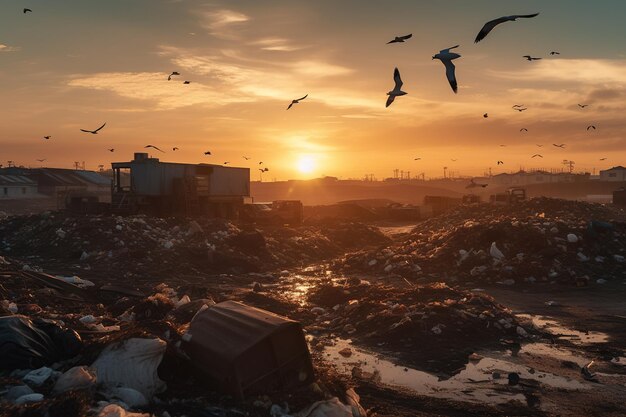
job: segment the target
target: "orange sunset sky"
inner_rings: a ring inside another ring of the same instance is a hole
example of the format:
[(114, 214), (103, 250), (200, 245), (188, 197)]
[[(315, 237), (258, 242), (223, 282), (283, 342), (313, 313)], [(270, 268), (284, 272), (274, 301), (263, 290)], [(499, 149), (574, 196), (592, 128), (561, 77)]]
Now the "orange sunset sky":
[[(63, 0), (4, 1), (0, 5), (0, 164), (10, 160), (23, 165), (55, 167), (72, 167), (74, 161), (85, 161), (88, 170), (113, 161), (125, 161), (149, 143), (168, 151), (150, 153), (164, 161), (222, 163), (256, 168), (259, 160), (271, 169), (269, 179), (311, 178), (326, 175), (357, 179), (371, 173), (380, 178), (391, 176), (394, 168), (433, 177), (442, 175), (444, 166), (458, 175), (480, 176), (490, 167), (493, 173), (535, 168), (561, 168), (563, 159), (576, 161), (575, 171), (590, 171), (626, 164), (626, 32), (624, 25), (626, 2), (618, 0), (588, 2), (565, 0), (538, 1), (478, 0), (333, 1)], [(441, 49), (460, 44), (455, 62), (459, 93), (452, 93), (442, 63), (430, 58)], [(473, 39), (484, 23), (501, 15), (538, 13), (539, 17), (501, 24), (483, 41), (475, 45)], [(407, 95), (398, 98), (385, 109), (386, 93), (393, 88), (393, 68), (399, 67)], [(395, 35), (414, 34), (408, 42), (386, 45)], [(106, 122), (106, 127), (96, 135), (79, 132), (81, 128), (94, 129)], [(287, 111), (289, 101), (307, 94), (308, 98)], [(523, 103), (529, 110), (517, 113), (510, 106)], [(542, 57), (540, 61), (527, 62), (522, 55)], [(553, 148), (552, 143), (566, 143), (565, 149)], [(173, 70), (182, 75), (167, 80)], [(34, 12), (23, 14), (22, 7), (30, 7)], [(537, 152), (545, 157), (530, 159)]]

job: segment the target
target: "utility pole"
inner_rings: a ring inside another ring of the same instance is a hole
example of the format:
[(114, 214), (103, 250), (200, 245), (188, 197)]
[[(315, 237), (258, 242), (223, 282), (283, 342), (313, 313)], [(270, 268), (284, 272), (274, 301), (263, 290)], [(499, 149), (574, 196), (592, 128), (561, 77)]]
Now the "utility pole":
[(566, 166), (570, 174), (574, 173), (573, 172), (575, 162), (571, 160), (564, 160), (563, 159), (562, 164)]
[(443, 174), (445, 180), (446, 178), (446, 173), (448, 168), (449, 167), (445, 166), (443, 168), (444, 173)]

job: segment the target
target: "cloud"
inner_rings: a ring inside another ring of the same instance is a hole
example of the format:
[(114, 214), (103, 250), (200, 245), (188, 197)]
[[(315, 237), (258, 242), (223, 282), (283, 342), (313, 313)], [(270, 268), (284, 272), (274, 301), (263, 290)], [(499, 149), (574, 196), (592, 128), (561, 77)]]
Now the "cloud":
[(534, 81), (549, 81), (569, 83), (580, 83), (593, 84), (614, 83), (622, 86), (626, 80), (626, 60), (622, 59), (611, 60), (593, 59), (544, 59), (544, 60), (531, 64), (528, 69), (517, 71), (491, 71), (492, 74), (502, 78), (519, 80)]
[(208, 11), (201, 14), (202, 26), (206, 28), (213, 36), (229, 39), (236, 38), (237, 34), (234, 30), (241, 24), (248, 22), (250, 20), (249, 16), (242, 13), (226, 9), (220, 9), (222, 10)]
[(281, 38), (263, 38), (249, 44), (255, 46), (259, 46), (261, 50), (272, 51), (290, 52), (298, 50), (303, 49), (303, 47), (292, 45), (288, 40)]
[(3, 52), (13, 52), (18, 51), (22, 48), (18, 47), (14, 47), (2, 44), (0, 44), (0, 53)]

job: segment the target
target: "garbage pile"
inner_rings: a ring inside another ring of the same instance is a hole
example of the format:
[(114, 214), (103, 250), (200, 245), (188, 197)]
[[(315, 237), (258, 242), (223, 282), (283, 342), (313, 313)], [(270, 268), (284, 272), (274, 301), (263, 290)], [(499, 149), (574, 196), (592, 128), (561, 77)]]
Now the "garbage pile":
[(347, 255), (333, 264), (337, 270), (376, 274), (397, 274), (407, 278), (426, 281), (437, 280), (471, 286), (486, 283), (498, 283), (506, 285), (529, 285), (535, 283), (559, 283), (582, 286), (592, 284), (603, 284), (609, 281), (626, 277), (626, 211), (615, 207), (589, 203), (545, 198), (537, 198), (514, 205), (503, 206), (483, 204), (461, 206), (443, 215), (422, 222), (403, 240), (377, 250), (364, 250)]
[(283, 268), (334, 257), (357, 245), (380, 244), (389, 240), (376, 229), (355, 223), (334, 223), (323, 227), (310, 225), (294, 229), (280, 227), (254, 228), (243, 229), (226, 220), (208, 219), (189, 220), (172, 218), (165, 219), (142, 216), (121, 217), (111, 216), (74, 216), (63, 213), (47, 213), (32, 216), (12, 217), (0, 222), (0, 251), (7, 255), (51, 268), (72, 266), (76, 270), (91, 270), (124, 277), (149, 273), (168, 274), (181, 274), (264, 271), (279, 267)]
[[(359, 345), (369, 346), (378, 351), (383, 351), (401, 359), (403, 363), (433, 371), (450, 372), (464, 365), (469, 354), (476, 349), (491, 347), (500, 347), (501, 343), (514, 344), (531, 335), (534, 330), (522, 327), (510, 310), (497, 303), (489, 295), (454, 289), (441, 282), (418, 287), (406, 283), (402, 285), (381, 282), (373, 283), (353, 278), (342, 285), (328, 283), (317, 287), (308, 294), (308, 301), (312, 305), (311, 312), (316, 315), (313, 325), (307, 326), (310, 332), (322, 334), (332, 334), (344, 339), (358, 340)], [(316, 347), (322, 349), (325, 343), (321, 338)]]

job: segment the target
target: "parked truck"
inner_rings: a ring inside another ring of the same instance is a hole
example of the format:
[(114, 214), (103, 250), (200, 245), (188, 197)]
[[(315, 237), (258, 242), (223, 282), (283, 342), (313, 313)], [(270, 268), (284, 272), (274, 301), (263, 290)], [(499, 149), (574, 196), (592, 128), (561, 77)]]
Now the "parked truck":
[(524, 188), (514, 187), (508, 189), (504, 192), (494, 194), (490, 196), (490, 202), (493, 204), (500, 204), (504, 205), (509, 204), (516, 204), (526, 200), (526, 191)]

